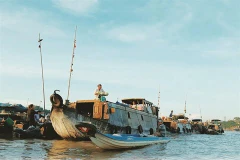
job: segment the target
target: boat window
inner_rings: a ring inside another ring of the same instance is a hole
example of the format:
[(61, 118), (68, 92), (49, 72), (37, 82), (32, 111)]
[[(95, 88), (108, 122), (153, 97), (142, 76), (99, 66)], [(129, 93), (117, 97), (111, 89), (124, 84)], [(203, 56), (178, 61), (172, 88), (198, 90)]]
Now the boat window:
[(141, 116), (142, 122), (144, 120), (142, 114)]
[(87, 103), (77, 103), (76, 106), (76, 112), (79, 114), (81, 114), (85, 116), (93, 117), (92, 113), (93, 115), (93, 107), (94, 103), (93, 102), (89, 102)]
[(128, 111), (128, 118), (131, 119), (130, 114)]
[(154, 132), (152, 128), (150, 128), (149, 132), (150, 130), (150, 135), (153, 135), (153, 131)]

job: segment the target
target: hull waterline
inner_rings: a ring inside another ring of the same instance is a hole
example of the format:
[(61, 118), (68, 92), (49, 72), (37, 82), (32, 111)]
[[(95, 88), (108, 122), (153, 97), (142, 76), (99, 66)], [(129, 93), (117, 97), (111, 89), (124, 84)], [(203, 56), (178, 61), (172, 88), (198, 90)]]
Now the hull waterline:
[(103, 149), (111, 150), (114, 149), (125, 149), (142, 147), (154, 144), (165, 144), (169, 142), (170, 140), (169, 138), (163, 137), (137, 137), (129, 135), (127, 136), (116, 135), (112, 135), (106, 134), (106, 135), (98, 133), (97, 134), (96, 132), (95, 137), (90, 137), (91, 141), (99, 147)]

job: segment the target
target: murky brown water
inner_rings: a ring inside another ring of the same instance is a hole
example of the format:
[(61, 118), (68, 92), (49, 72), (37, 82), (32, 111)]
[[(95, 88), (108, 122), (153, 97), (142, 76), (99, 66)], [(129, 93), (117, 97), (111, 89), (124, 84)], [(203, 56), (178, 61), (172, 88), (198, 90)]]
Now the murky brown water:
[[(115, 153), (114, 155), (97, 147), (90, 141), (85, 141), (81, 142), (62, 140), (41, 140), (37, 139), (27, 140), (11, 140), (1, 139), (0, 142), (0, 159), (19, 159), (17, 158), (23, 159), (27, 158), (32, 159), (98, 159), (106, 159), (115, 157)], [(117, 151), (112, 152), (113, 153)]]
[(128, 150), (114, 151), (109, 151), (103, 150), (97, 147), (90, 141), (84, 141), (80, 142), (63, 140), (51, 140), (27, 139), (23, 140), (7, 138), (0, 138), (0, 159), (12, 160), (15, 159), (84, 159), (88, 160), (95, 159), (125, 159), (137, 159), (135, 160), (142, 159), (146, 160), (148, 159), (157, 160), (194, 159), (224, 159), (228, 160), (231, 159), (235, 160), (239, 159), (240, 155), (239, 149), (240, 141), (240, 132), (227, 132), (223, 135), (202, 135), (198, 134), (186, 135), (179, 135), (172, 137), (170, 142), (166, 145), (154, 145), (142, 148)]

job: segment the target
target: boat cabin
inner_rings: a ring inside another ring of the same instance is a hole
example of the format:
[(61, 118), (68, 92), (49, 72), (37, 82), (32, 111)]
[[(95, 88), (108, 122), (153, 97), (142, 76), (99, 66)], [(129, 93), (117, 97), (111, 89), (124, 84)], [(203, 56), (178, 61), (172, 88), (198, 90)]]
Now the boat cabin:
[(184, 114), (180, 114), (176, 115), (173, 115), (172, 118), (174, 120), (188, 120), (188, 116), (187, 118)]
[(202, 119), (198, 118), (200, 119), (195, 118), (197, 119), (192, 119), (191, 122), (191, 124), (202, 124)]
[(212, 119), (211, 122), (218, 122), (222, 120), (216, 119)]
[(192, 119), (192, 122), (202, 122), (202, 119)]
[(221, 122), (221, 120), (217, 119), (212, 119), (211, 122), (213, 124), (217, 124)]
[(98, 119), (109, 119), (109, 113), (114, 113), (116, 108), (118, 108), (117, 106), (125, 107), (134, 109), (140, 111), (152, 114), (158, 117), (158, 107), (154, 106), (152, 102), (148, 101), (143, 98), (129, 98), (127, 99), (122, 99), (122, 103), (118, 102), (114, 103), (108, 101), (104, 102), (102, 102), (98, 100), (78, 100), (74, 103), (70, 103), (68, 106), (70, 107), (68, 108), (76, 109), (77, 113), (91, 118)]
[(129, 105), (129, 107), (137, 110), (142, 111), (153, 114), (154, 115), (158, 116), (158, 107), (156, 106), (151, 102), (143, 98), (129, 98), (125, 99), (122, 99), (122, 103)]

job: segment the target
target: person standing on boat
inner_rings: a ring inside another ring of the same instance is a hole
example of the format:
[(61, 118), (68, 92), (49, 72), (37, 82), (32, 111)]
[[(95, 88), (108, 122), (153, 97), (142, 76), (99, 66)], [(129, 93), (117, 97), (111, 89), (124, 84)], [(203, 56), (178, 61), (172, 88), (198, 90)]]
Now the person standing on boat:
[(27, 114), (27, 121), (29, 126), (33, 126), (31, 125), (35, 126), (36, 125), (34, 117), (35, 113), (36, 113), (34, 109), (34, 105), (32, 104), (31, 103), (28, 107)]
[(171, 110), (171, 112), (169, 116), (170, 117), (172, 117), (173, 113), (173, 110)]
[(105, 97), (103, 96), (108, 96), (108, 93), (106, 92), (102, 89), (102, 85), (100, 83), (99, 85), (98, 83), (97, 88), (94, 93), (95, 97), (95, 99), (97, 99), (101, 100)]

